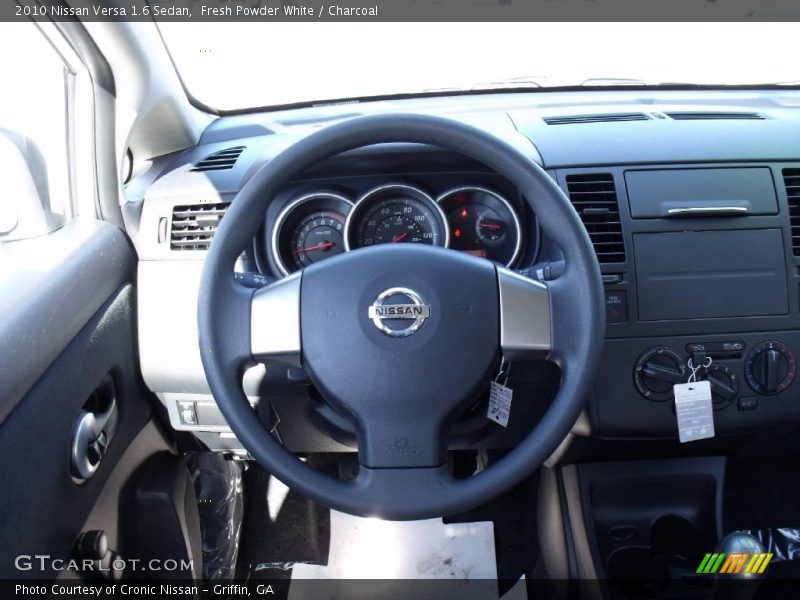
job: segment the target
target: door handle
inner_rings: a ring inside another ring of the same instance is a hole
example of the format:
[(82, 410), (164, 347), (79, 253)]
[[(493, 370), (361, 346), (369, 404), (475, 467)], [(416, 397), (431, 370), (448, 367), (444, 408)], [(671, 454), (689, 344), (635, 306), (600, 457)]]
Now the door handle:
[(115, 432), (117, 424), (117, 401), (113, 381), (108, 374), (98, 388), (94, 391), (76, 419), (73, 431), (70, 453), (70, 462), (72, 478), (77, 483), (83, 483), (94, 475), (100, 465)]

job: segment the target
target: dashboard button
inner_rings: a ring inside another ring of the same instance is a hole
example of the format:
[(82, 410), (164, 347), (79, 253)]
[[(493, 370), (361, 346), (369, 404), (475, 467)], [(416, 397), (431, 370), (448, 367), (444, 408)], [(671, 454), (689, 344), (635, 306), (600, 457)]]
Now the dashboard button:
[(606, 319), (607, 323), (624, 323), (628, 321), (627, 294), (625, 291), (605, 291)]
[(739, 410), (743, 411), (754, 410), (758, 407), (758, 397), (747, 396), (739, 398), (738, 405)]
[(198, 423), (194, 402), (186, 401), (178, 401), (178, 410), (180, 422), (183, 425), (197, 425)]

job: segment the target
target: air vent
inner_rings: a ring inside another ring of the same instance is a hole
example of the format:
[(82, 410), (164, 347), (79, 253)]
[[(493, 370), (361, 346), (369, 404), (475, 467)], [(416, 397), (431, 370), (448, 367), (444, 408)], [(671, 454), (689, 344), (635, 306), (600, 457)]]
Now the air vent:
[(581, 219), (593, 243), (599, 263), (625, 263), (626, 256), (620, 221), (619, 209), (613, 176), (609, 174), (578, 174), (567, 176), (566, 181), (570, 199)]
[(763, 120), (767, 117), (761, 114), (753, 112), (668, 112), (667, 115), (674, 120)]
[(800, 169), (784, 169), (783, 174), (787, 195), (791, 229), (793, 254), (800, 257)]
[(204, 250), (208, 249), (220, 221), (231, 203), (210, 203), (208, 204), (179, 205), (173, 206), (170, 240), (170, 249), (175, 250)]
[(542, 119), (549, 125), (581, 124), (588, 123), (618, 122), (631, 121), (640, 121), (649, 120), (649, 117), (643, 113), (616, 113), (612, 114), (578, 115), (568, 116), (546, 117)]
[(245, 147), (243, 146), (238, 146), (216, 152), (206, 157), (197, 163), (192, 167), (191, 171), (198, 172), (221, 170), (227, 170), (232, 169)]

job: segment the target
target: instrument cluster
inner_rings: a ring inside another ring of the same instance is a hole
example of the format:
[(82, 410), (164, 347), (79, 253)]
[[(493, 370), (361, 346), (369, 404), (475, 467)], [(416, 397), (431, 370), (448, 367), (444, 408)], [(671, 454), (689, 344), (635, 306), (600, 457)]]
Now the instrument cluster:
[(508, 267), (514, 266), (520, 258), (524, 241), (520, 215), (505, 196), (487, 187), (467, 185), (450, 189), (435, 198), (419, 187), (403, 183), (391, 183), (372, 188), (355, 200), (340, 192), (321, 191), (304, 194), (292, 200), (281, 210), (270, 232), (270, 245), (275, 264), (282, 275), (287, 275), (312, 264), (344, 252), (377, 244), (395, 244), (416, 243), (444, 247), (486, 258)]

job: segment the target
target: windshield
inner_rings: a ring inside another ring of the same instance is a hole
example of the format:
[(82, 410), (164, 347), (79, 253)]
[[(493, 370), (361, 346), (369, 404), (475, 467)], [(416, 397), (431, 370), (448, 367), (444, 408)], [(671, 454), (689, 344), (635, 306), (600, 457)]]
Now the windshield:
[(330, 23), (165, 23), (158, 25), (188, 90), (198, 100), (216, 109), (227, 110), (352, 98), (443, 91), (523, 87), (685, 84), (725, 85), (797, 84), (800, 79), (800, 63), (794, 60), (800, 27), (797, 23)]

